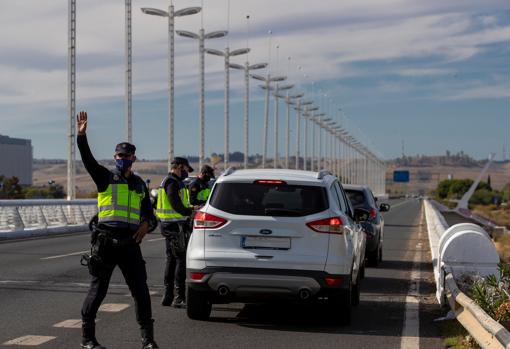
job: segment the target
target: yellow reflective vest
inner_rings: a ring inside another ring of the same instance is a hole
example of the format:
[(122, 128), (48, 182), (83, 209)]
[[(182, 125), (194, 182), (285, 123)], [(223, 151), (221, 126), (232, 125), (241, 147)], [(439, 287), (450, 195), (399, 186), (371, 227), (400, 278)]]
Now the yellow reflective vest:
[(100, 223), (119, 222), (137, 226), (140, 224), (141, 208), (142, 201), (145, 196), (145, 192), (143, 182), (136, 186), (135, 190), (130, 190), (127, 181), (118, 174), (112, 173), (110, 183), (105, 191), (98, 193), (98, 222)]
[[(168, 198), (166, 190), (166, 185), (167, 181), (175, 181), (170, 177), (167, 176), (158, 190), (157, 204), (156, 209), (156, 215), (161, 222), (181, 222), (185, 221), (187, 217), (182, 215), (173, 209)], [(189, 190), (184, 184), (180, 183), (179, 185), (181, 188), (179, 191), (179, 196), (184, 206), (184, 207), (188, 208), (190, 204), (189, 203)]]

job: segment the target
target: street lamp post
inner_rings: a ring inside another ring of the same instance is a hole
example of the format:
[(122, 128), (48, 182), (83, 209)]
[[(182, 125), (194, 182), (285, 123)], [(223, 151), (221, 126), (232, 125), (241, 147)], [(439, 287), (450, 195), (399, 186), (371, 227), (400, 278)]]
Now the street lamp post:
[(294, 103), (293, 100), (302, 98), (304, 95), (303, 93), (299, 93), (294, 95), (290, 95), (288, 91), (286, 95), (279, 95), (276, 97), (284, 99), (286, 106), (286, 136), (285, 140), (286, 146), (285, 167), (288, 169), (290, 167), (289, 164), (290, 140), (290, 115), (291, 105), (295, 104)]
[(244, 66), (238, 64), (230, 63), (230, 68), (236, 69), (244, 71), (245, 85), (244, 115), (244, 168), (247, 169), (248, 168), (249, 146), (249, 114), (250, 92), (250, 71), (253, 70), (263, 69), (267, 67), (268, 63), (251, 64), (247, 61)]
[[(311, 120), (312, 114), (315, 110), (316, 112), (320, 108), (316, 107), (307, 106), (303, 115), (305, 118), (305, 124), (304, 151), (304, 171), (308, 170), (308, 158), (310, 157), (310, 170), (313, 170), (313, 160), (312, 160), (308, 151), (309, 145), (308, 139), (309, 135), (309, 122), (307, 121)], [(310, 105), (312, 104), (314, 103), (310, 103)]]
[(225, 63), (225, 90), (224, 94), (225, 98), (224, 115), (224, 130), (225, 136), (224, 159), (224, 167), (225, 171), (228, 167), (229, 159), (229, 134), (230, 112), (230, 57), (246, 54), (250, 52), (250, 48), (244, 48), (231, 51), (229, 47), (228, 47), (223, 51), (212, 49), (205, 49), (205, 52), (209, 54), (224, 57)]
[(170, 172), (171, 163), (174, 157), (174, 104), (175, 84), (174, 80), (175, 64), (175, 42), (174, 29), (175, 17), (178, 17), (196, 14), (201, 11), (201, 7), (190, 7), (175, 11), (173, 3), (171, 3), (168, 9), (168, 12), (162, 10), (151, 8), (141, 8), (142, 12), (149, 15), (153, 15), (163, 17), (168, 17), (168, 49), (169, 53), (168, 68), (168, 72), (169, 76), (168, 80), (169, 88), (168, 113), (169, 140), (168, 149), (168, 169)]
[(68, 89), (68, 112), (69, 122), (68, 145), (67, 178), (67, 199), (72, 200), (76, 198), (75, 185), (75, 181), (76, 171), (75, 167), (76, 155), (75, 136), (76, 128), (76, 121), (75, 117), (76, 111), (76, 0), (69, 0), (68, 5)]
[(204, 28), (201, 28), (198, 34), (193, 32), (176, 30), (176, 32), (179, 36), (197, 40), (199, 45), (199, 71), (200, 89), (199, 122), (199, 137), (200, 141), (199, 154), (199, 168), (201, 168), (205, 159), (205, 40), (219, 38), (226, 36), (229, 32), (225, 31), (215, 31), (206, 34)]
[(301, 101), (301, 98), (298, 98), (296, 109), (297, 112), (296, 117), (296, 162), (295, 166), (296, 170), (298, 170), (300, 166), (299, 167), (300, 157), (300, 149), (301, 143), (300, 145), (301, 137), (301, 117), (304, 111), (303, 107), (306, 107), (305, 108), (309, 105), (313, 104), (313, 102), (309, 101)]
[(125, 104), (126, 132), (126, 138), (128, 142), (132, 143), (132, 0), (125, 0), (125, 58), (126, 62), (125, 81), (126, 105)]
[(274, 94), (275, 102), (275, 112), (274, 121), (275, 119), (274, 128), (274, 168), (277, 169), (279, 161), (279, 151), (278, 153), (279, 147), (279, 98), (285, 98), (285, 96), (279, 94), (278, 92), (292, 89), (295, 85), (287, 85), (279, 86), (277, 83)]
[(254, 74), (251, 74), (251, 77), (255, 79), (264, 83), (261, 87), (266, 91), (265, 102), (264, 124), (263, 129), (263, 147), (262, 168), (265, 168), (266, 164), (267, 156), (268, 134), (269, 112), (270, 94), (271, 88), (271, 83), (276, 82), (280, 82), (286, 80), (286, 77), (282, 76), (272, 76), (269, 72), (266, 77)]

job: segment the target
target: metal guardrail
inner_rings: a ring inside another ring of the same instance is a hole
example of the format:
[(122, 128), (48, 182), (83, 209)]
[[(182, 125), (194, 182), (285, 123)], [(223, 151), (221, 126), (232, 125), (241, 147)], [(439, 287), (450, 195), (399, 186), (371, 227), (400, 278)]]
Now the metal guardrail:
[(86, 229), (90, 220), (97, 212), (97, 202), (95, 199), (77, 200), (67, 201), (69, 200), (0, 200), (0, 239), (19, 237), (23, 237), (45, 235), (55, 233), (60, 233), (82, 231)]
[[(468, 243), (483, 244), (486, 240), (490, 241), (487, 234), (479, 227), (475, 228), (470, 224), (460, 224), (449, 228), (444, 218), (431, 201), (425, 200), (425, 208), (429, 238), (434, 266), (434, 272), (437, 289), (437, 297), (440, 304), (444, 305), (448, 304), (454, 313), (456, 318), (471, 335), (482, 348), (499, 348), (510, 349), (510, 332), (499, 323), (493, 319), (472, 300), (459, 289), (454, 277), (464, 270), (462, 259), (465, 255), (458, 258), (452, 258), (451, 253), (448, 248), (453, 246), (450, 250), (456, 248), (455, 243), (462, 243), (463, 235)], [(493, 267), (486, 263), (480, 263), (480, 274), (487, 274)], [(476, 255), (471, 263), (467, 267), (477, 269)], [(487, 256), (488, 261), (494, 260), (494, 256)], [(488, 244), (480, 248), (487, 248)], [(472, 247), (467, 245), (468, 249)]]

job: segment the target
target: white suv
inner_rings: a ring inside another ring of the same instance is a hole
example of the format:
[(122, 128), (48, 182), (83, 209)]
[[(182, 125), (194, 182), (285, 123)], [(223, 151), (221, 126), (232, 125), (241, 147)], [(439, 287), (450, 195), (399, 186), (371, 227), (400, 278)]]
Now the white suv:
[(357, 222), (368, 217), (368, 211), (353, 209), (338, 179), (328, 172), (311, 172), (292, 170), (237, 170), (229, 169), (217, 180), (207, 203), (195, 216), (193, 232), (187, 249), (187, 314), (192, 319), (204, 320), (210, 317), (212, 303), (255, 302), (283, 299), (307, 301), (318, 300), (329, 302), (339, 320), (346, 324), (350, 321), (351, 306), (359, 303), (359, 284), (364, 272), (365, 248), (365, 235)]

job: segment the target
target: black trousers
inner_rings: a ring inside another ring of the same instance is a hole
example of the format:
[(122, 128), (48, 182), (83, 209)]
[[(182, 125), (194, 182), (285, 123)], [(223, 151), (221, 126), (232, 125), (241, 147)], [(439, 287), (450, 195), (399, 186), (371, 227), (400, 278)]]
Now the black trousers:
[(150, 296), (147, 284), (147, 275), (145, 265), (139, 244), (133, 243), (107, 247), (104, 259), (111, 267), (104, 273), (100, 277), (92, 276), (91, 284), (83, 305), (81, 313), (84, 326), (93, 326), (96, 316), (98, 310), (107, 293), (108, 288), (114, 268), (118, 265), (130, 290), (135, 302), (136, 319), (141, 329), (151, 328), (153, 323)]
[(164, 278), (164, 284), (167, 292), (174, 292), (175, 289), (176, 294), (183, 298), (185, 297), (186, 262), (186, 248), (175, 249), (175, 236), (182, 233), (184, 227), (179, 225), (186, 223), (174, 223), (168, 224), (161, 228), (167, 233), (172, 233), (174, 237), (166, 237), (165, 241), (166, 247), (166, 264)]

